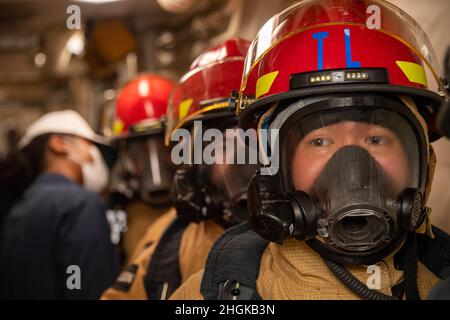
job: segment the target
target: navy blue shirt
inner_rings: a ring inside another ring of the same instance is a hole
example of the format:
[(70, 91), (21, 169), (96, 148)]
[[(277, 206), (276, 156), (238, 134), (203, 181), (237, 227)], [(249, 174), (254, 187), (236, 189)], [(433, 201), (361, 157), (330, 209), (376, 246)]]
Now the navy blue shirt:
[[(110, 240), (110, 233), (105, 213), (106, 209), (99, 196), (84, 189), (63, 176), (55, 174), (41, 174), (24, 193), (22, 197), (11, 209), (7, 215), (0, 234), (0, 298), (7, 299), (96, 299), (114, 282), (118, 269), (114, 248)], [(82, 289), (69, 289), (78, 283)], [(69, 266), (78, 266), (80, 272), (75, 271)], [(78, 273), (81, 277), (79, 282), (74, 278)]]

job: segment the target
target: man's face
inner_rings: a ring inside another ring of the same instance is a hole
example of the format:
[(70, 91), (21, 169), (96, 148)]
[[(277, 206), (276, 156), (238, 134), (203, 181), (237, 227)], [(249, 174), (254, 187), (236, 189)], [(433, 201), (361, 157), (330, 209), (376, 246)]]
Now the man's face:
[(400, 141), (394, 132), (386, 128), (372, 124), (357, 122), (347, 121), (314, 130), (307, 134), (300, 142), (296, 148), (293, 159), (292, 166), (292, 179), (295, 189), (299, 190), (310, 191), (316, 179), (320, 174), (329, 160), (337, 151), (343, 147), (352, 145), (361, 147), (367, 150), (392, 180), (397, 190), (401, 190), (407, 186), (408, 180), (408, 160), (404, 149)]

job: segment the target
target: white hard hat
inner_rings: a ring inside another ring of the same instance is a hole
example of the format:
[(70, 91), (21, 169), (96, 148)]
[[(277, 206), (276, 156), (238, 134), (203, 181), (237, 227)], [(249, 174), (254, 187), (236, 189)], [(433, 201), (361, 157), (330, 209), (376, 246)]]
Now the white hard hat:
[(109, 145), (102, 136), (96, 134), (83, 117), (77, 112), (73, 110), (64, 110), (62, 111), (58, 111), (50, 112), (42, 116), (31, 125), (28, 128), (25, 134), (19, 142), (19, 148), (23, 148), (29, 144), (33, 139), (43, 134), (52, 133), (69, 134), (84, 138), (98, 145)]

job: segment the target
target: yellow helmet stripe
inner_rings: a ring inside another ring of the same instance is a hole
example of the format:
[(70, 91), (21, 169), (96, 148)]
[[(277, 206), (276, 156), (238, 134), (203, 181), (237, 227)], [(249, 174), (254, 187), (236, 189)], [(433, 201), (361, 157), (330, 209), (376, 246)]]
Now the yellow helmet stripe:
[(428, 85), (425, 69), (420, 65), (416, 63), (409, 62), (403, 61), (396, 61), (396, 63), (406, 76), (410, 82), (418, 83), (427, 87)]

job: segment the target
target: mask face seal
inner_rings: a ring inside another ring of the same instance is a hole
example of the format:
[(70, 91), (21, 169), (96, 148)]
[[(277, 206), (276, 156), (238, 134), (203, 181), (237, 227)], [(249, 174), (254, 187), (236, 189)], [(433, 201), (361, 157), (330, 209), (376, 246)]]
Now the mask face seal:
[[(321, 100), (316, 99), (311, 103), (302, 101), (292, 104), (276, 115), (270, 129), (278, 128), (280, 139), (280, 169), (278, 174), (270, 178), (256, 175), (249, 187), (250, 221), (256, 231), (264, 237), (269, 236), (279, 242), (286, 240), (289, 235), (306, 242), (322, 255), (331, 260), (343, 263), (371, 263), (390, 254), (406, 237), (407, 233), (415, 230), (423, 220), (425, 211), (422, 196), (426, 180), (426, 142), (420, 124), (412, 113), (398, 101), (386, 97), (357, 95), (348, 97), (335, 96)], [(283, 236), (271, 234), (270, 230), (265, 230), (265, 225), (271, 225), (272, 229), (280, 228)], [(267, 186), (262, 188), (262, 182), (269, 179), (273, 181), (265, 185), (274, 185), (269, 193)], [(277, 203), (284, 206), (282, 215), (275, 207)]]

